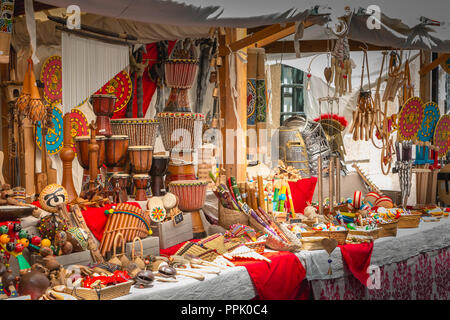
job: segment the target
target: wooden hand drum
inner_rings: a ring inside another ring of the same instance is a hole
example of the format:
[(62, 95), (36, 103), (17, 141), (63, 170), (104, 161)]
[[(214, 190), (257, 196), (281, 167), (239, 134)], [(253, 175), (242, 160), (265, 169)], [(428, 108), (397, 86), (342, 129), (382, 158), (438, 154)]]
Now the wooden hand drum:
[(151, 168), (152, 164), (153, 146), (128, 146), (128, 151), (132, 167), (133, 172), (137, 174), (147, 174)]
[(125, 167), (127, 158), (128, 140), (128, 136), (122, 135), (113, 135), (105, 140), (105, 163), (108, 172), (123, 172)]
[(146, 191), (150, 186), (150, 176), (147, 174), (138, 174), (133, 176), (133, 181), (136, 188), (136, 193), (135, 200), (138, 201), (146, 201), (147, 199)]
[[(83, 181), (82, 185), (84, 185), (86, 177), (89, 179), (89, 156), (88, 147), (90, 140), (90, 136), (79, 136), (75, 138), (75, 145), (77, 156), (78, 161), (80, 165), (83, 169), (84, 176), (83, 177)], [(96, 136), (96, 140), (99, 147), (98, 158), (98, 168), (101, 168), (103, 166), (105, 158), (105, 142), (106, 136)], [(101, 175), (101, 173), (98, 174)]]
[(109, 138), (113, 134), (111, 129), (110, 118), (113, 116), (115, 108), (116, 96), (114, 95), (100, 94), (96, 94), (91, 96), (91, 100), (90, 102), (93, 108), (93, 110), (96, 116), (96, 128), (97, 126), (96, 133), (98, 135), (103, 135)]
[(151, 181), (151, 189), (153, 196), (159, 196), (164, 195), (166, 191), (165, 188), (165, 184), (164, 180), (167, 173), (169, 161), (169, 157), (164, 155), (153, 155), (152, 164), (150, 171)]
[(168, 187), (170, 183), (170, 182), (174, 181), (183, 180), (196, 180), (195, 169), (195, 168), (192, 162), (176, 161), (170, 161), (168, 167), (168, 173), (166, 177), (166, 187)]
[(206, 233), (201, 219), (199, 210), (203, 207), (206, 199), (206, 193), (208, 181), (200, 180), (181, 180), (177, 181), (173, 181), (169, 183), (170, 192), (174, 194), (178, 197), (179, 201), (178, 208), (183, 211), (191, 212), (194, 238), (202, 238), (206, 236)]

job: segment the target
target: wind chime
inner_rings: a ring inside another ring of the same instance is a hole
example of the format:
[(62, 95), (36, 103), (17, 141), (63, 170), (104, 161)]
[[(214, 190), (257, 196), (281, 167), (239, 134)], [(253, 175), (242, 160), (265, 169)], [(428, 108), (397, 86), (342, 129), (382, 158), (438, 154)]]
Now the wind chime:
[(350, 52), (348, 38), (349, 27), (352, 15), (349, 11), (346, 16), (340, 18), (339, 24), (335, 30), (331, 28), (332, 33), (338, 38), (331, 54), (332, 55), (331, 62), (331, 70), (325, 71), (331, 73), (331, 78), (334, 74), (335, 96), (341, 96), (344, 94), (352, 92), (351, 78), (352, 72), (352, 61), (350, 58)]
[[(351, 126), (349, 131), (353, 134), (353, 141), (363, 140), (368, 141), (373, 135), (373, 134), (377, 119), (376, 114), (376, 105), (373, 100), (370, 89), (371, 85), (370, 81), (368, 59), (367, 50), (363, 49), (363, 58), (361, 80), (361, 86), (357, 105), (357, 109), (353, 111), (353, 122)], [(363, 90), (363, 83), (365, 66), (367, 70), (368, 90), (366, 91)]]

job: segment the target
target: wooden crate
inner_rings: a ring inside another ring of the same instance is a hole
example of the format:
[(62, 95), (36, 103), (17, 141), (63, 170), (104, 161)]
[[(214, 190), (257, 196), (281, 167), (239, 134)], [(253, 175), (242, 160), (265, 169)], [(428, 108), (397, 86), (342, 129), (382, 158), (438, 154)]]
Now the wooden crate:
[[(73, 253), (66, 255), (56, 256), (56, 260), (64, 267), (75, 264), (83, 265), (87, 265), (94, 262), (93, 261), (91, 254), (89, 250)], [(36, 254), (31, 254), (29, 259), (28, 261), (31, 266), (35, 263), (42, 263), (42, 258), (40, 255)]]
[[(160, 242), (159, 237), (155, 236), (150, 236), (142, 240), (144, 257), (145, 256), (149, 255), (154, 256), (159, 255), (159, 246)], [(132, 254), (132, 242), (128, 242), (126, 245), (126, 253), (129, 258), (131, 258)], [(136, 241), (135, 246), (135, 253), (136, 255), (140, 255), (140, 245), (139, 241)]]
[(193, 238), (192, 222), (191, 213), (183, 213), (183, 221), (175, 226), (174, 221), (169, 221), (158, 224), (159, 244), (161, 249), (165, 249), (188, 240), (194, 239)]

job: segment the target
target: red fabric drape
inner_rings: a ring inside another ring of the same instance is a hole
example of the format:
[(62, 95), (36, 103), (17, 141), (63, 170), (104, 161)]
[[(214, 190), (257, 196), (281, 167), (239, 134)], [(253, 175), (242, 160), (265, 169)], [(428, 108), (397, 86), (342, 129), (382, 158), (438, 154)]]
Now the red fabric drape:
[(236, 266), (244, 266), (247, 270), (255, 287), (257, 293), (257, 297), (261, 300), (285, 300), (297, 298), (303, 280), (305, 279), (306, 271), (297, 256), (289, 252), (281, 251), (279, 252), (268, 252), (264, 253), (265, 257), (269, 258), (272, 262), (248, 260), (244, 260), (233, 262)]
[[(146, 45), (147, 53), (143, 53), (143, 62), (148, 61), (149, 63), (147, 67), (144, 72), (142, 79), (143, 83), (143, 112), (145, 116), (151, 101), (156, 89), (156, 84), (149, 79), (148, 71), (157, 61), (158, 55), (156, 43), (151, 43)], [(132, 78), (133, 94), (133, 117), (136, 118), (137, 116), (137, 107), (136, 84)], [(115, 113), (112, 118), (124, 118), (126, 111), (126, 107), (119, 111)], [(169, 56), (175, 44), (175, 41), (169, 41), (168, 46), (168, 51)]]
[(307, 205), (307, 202), (311, 203), (317, 181), (317, 177), (310, 177), (312, 178), (302, 179), (294, 182), (288, 181), (292, 194), (294, 208), (296, 213), (302, 213)]
[(368, 243), (354, 244), (337, 245), (341, 250), (342, 257), (349, 269), (356, 278), (365, 286), (367, 286), (367, 281), (369, 277), (368, 268), (370, 265), (371, 257), (373, 250), (373, 242)]

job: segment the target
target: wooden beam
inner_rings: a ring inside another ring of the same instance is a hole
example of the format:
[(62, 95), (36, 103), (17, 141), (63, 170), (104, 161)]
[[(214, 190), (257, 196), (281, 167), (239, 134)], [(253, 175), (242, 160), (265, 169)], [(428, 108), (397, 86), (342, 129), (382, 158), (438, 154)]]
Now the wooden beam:
[[(263, 47), (269, 45), (269, 44), (284, 38), (295, 33), (296, 29), (295, 23), (288, 23), (283, 26), (279, 24), (270, 25), (261, 30), (247, 36), (241, 39), (229, 44), (229, 47), (232, 52), (235, 52), (244, 48), (249, 47)], [(304, 28), (307, 28), (313, 25), (315, 23), (308, 21), (304, 22)], [(225, 47), (225, 51), (221, 53), (223, 55), (228, 54), (229, 50)]]
[[(326, 52), (334, 48), (331, 41), (328, 49), (327, 40), (300, 40), (300, 48), (301, 52)], [(265, 46), (266, 53), (295, 53), (294, 41), (278, 41), (272, 43)], [(363, 43), (353, 40), (349, 40), (350, 51), (361, 51), (361, 47), (365, 47)], [(394, 48), (372, 45), (367, 43), (369, 51), (378, 51), (391, 50)]]
[(419, 72), (420, 75), (423, 76), (439, 66), (441, 63), (449, 58), (450, 58), (450, 54), (440, 54), (437, 59), (433, 60), (433, 61), (422, 66)]
[[(430, 72), (423, 72), (425, 73), (420, 73), (420, 96), (423, 101), (426, 102), (430, 101), (431, 97), (431, 76)], [(431, 59), (431, 52), (425, 51), (422, 50), (420, 56), (421, 59), (420, 64), (421, 67), (420, 70), (426, 70), (428, 65), (429, 66), (432, 64)], [(438, 60), (437, 58), (435, 61)]]
[[(233, 176), (240, 182), (245, 181), (246, 177), (246, 152), (245, 139), (247, 123), (246, 82), (246, 64), (238, 59), (235, 60), (236, 70), (231, 70), (228, 53), (226, 49), (227, 45), (246, 36), (246, 29), (235, 29), (225, 28), (225, 35), (219, 35), (219, 54), (222, 56), (222, 66), (218, 68), (219, 74), (219, 86), (220, 94), (219, 98), (220, 104), (220, 123), (222, 138), (222, 162), (219, 167), (223, 169), (228, 177)], [(237, 82), (235, 89), (238, 91), (238, 97), (236, 103), (236, 107), (240, 122), (238, 123), (234, 110), (233, 96), (231, 79), (230, 75), (234, 71)], [(244, 137), (233, 137), (227, 142), (227, 132), (234, 134), (240, 126), (243, 132)], [(227, 158), (233, 159), (230, 164)], [(241, 142), (238, 145), (238, 138)], [(225, 51), (225, 55), (220, 54)]]
[(276, 37), (277, 34), (283, 34), (284, 37), (292, 33), (288, 32), (295, 32), (295, 23), (289, 23), (284, 26), (279, 25), (281, 24), (275, 24), (267, 27), (262, 30), (247, 36), (241, 39), (236, 41), (229, 44), (229, 47), (233, 53), (234, 52), (253, 45), (257, 42), (265, 39), (269, 37)]

